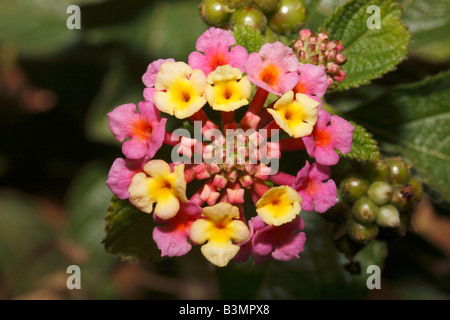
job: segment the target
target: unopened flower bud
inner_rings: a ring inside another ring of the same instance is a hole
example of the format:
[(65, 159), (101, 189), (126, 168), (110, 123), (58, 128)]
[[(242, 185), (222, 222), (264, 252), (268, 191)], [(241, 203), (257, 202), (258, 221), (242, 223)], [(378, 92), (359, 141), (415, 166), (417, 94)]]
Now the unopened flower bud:
[(413, 194), (411, 198), (412, 203), (415, 204), (419, 203), (423, 195), (423, 188), (422, 184), (420, 180), (414, 177), (410, 177), (407, 181), (406, 184), (411, 186)]

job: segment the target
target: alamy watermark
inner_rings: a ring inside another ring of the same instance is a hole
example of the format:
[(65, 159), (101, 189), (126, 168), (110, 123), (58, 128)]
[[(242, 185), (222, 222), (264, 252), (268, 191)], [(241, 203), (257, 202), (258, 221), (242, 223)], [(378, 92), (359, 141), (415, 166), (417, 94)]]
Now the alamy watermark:
[(173, 132), (172, 139), (179, 142), (172, 150), (171, 155), (171, 159), (174, 163), (195, 164), (200, 164), (204, 162), (210, 165), (241, 166), (263, 164), (270, 169), (271, 174), (277, 173), (279, 168), (279, 158), (280, 154), (279, 145), (279, 129), (273, 129), (269, 130), (263, 129), (258, 130), (250, 129), (246, 130), (240, 129), (225, 129), (225, 136), (223, 132), (215, 128), (205, 128), (200, 121), (194, 121), (194, 128), (193, 139), (190, 131), (186, 129), (177, 129)]

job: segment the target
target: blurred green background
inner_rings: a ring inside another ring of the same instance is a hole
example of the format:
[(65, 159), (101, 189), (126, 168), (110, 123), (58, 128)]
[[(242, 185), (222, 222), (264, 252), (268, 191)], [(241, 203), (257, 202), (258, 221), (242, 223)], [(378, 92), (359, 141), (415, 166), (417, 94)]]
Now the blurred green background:
[[(369, 291), (365, 288), (366, 274), (351, 276), (344, 268), (345, 258), (334, 249), (330, 236), (330, 226), (316, 215), (304, 215), (309, 242), (300, 259), (286, 263), (266, 262), (256, 268), (247, 263), (234, 264), (218, 271), (204, 259), (197, 248), (182, 258), (145, 263), (125, 262), (105, 251), (101, 241), (104, 236), (106, 209), (112, 195), (105, 183), (109, 168), (114, 159), (121, 156), (120, 147), (108, 129), (106, 113), (119, 104), (141, 101), (143, 86), (141, 77), (150, 61), (160, 58), (173, 58), (185, 61), (194, 48), (197, 37), (208, 28), (200, 19), (197, 0), (158, 1), (138, 0), (2, 0), (0, 17), (0, 299), (305, 299), (339, 298), (396, 299), (448, 299), (450, 295), (450, 212), (432, 203), (426, 196), (414, 216), (415, 231), (385, 247), (375, 242), (357, 257), (363, 267), (374, 263), (384, 265), (382, 289)], [(397, 83), (413, 82), (450, 68), (450, 4), (446, 1), (428, 1), (412, 0), (400, 2), (405, 8), (402, 18), (412, 33), (409, 57), (398, 68), (373, 84), (329, 96), (330, 101), (343, 108)], [(307, 26), (315, 31), (342, 1), (308, 0), (306, 4), (308, 9)], [(81, 290), (68, 290), (66, 286), (66, 267), (72, 264), (81, 266)], [(67, 8), (71, 3), (81, 7), (82, 30), (70, 30), (66, 28)]]

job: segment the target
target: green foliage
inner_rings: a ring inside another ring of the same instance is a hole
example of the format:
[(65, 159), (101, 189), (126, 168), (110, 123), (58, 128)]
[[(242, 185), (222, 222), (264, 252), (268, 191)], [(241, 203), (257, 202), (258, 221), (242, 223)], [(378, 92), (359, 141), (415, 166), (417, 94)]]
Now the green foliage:
[(346, 158), (360, 161), (367, 160), (375, 161), (380, 158), (380, 154), (378, 146), (377, 141), (373, 139), (373, 135), (370, 133), (363, 127), (352, 121), (351, 120), (351, 124), (355, 127), (353, 134), (352, 148), (351, 152), (341, 156)]
[(450, 61), (450, 36), (448, 31), (450, 28), (450, 2), (445, 0), (412, 0), (410, 1), (399, 1), (404, 9), (401, 19), (406, 24), (412, 34), (411, 41), (411, 50), (412, 54), (432, 63)]
[(242, 46), (247, 49), (248, 53), (257, 52), (260, 50), (261, 46), (265, 43), (265, 39), (259, 31), (251, 27), (244, 25), (236, 26), (232, 32), (236, 39), (237, 44)]
[(445, 72), (412, 84), (400, 85), (388, 91), (372, 101), (365, 104), (349, 114), (384, 141), (389, 143), (388, 151), (400, 153), (412, 163), (425, 183), (445, 200), (450, 202), (450, 169), (448, 165), (450, 160), (450, 129), (449, 125), (450, 111), (448, 107), (448, 98), (450, 94), (450, 72)]
[(153, 57), (154, 59), (171, 57), (177, 60), (187, 61), (188, 53), (195, 50), (195, 43), (198, 36), (208, 28), (203, 22), (198, 14), (198, 7), (199, 1), (193, 0), (181, 1), (158, 1), (143, 10), (139, 16), (130, 22), (88, 30), (87, 39), (89, 43), (97, 45), (107, 44), (117, 42), (124, 44), (136, 53), (142, 56), (149, 57)]
[(3, 0), (1, 4), (0, 19), (0, 42), (5, 42), (14, 46), (19, 50), (22, 55), (29, 56), (42, 56), (56, 53), (72, 45), (78, 40), (80, 33), (76, 30), (69, 30), (66, 26), (66, 20), (69, 16), (66, 12), (67, 4), (59, 1), (47, 0), (25, 0), (21, 1), (11, 0)]
[(108, 119), (105, 115), (121, 104), (134, 103), (137, 105), (139, 101), (143, 100), (142, 94), (145, 87), (140, 78), (134, 78), (128, 71), (123, 53), (116, 52), (111, 59), (110, 68), (103, 80), (103, 85), (101, 89), (97, 94), (89, 109), (86, 119), (85, 131), (88, 138), (93, 141), (98, 142), (118, 144), (117, 140), (114, 137), (109, 128)]
[[(337, 90), (343, 90), (369, 83), (372, 80), (380, 77), (387, 72), (393, 70), (398, 63), (406, 57), (409, 38), (409, 33), (407, 29), (400, 21), (401, 9), (399, 5), (391, 0), (351, 0), (344, 5), (338, 8), (335, 12), (324, 24), (322, 28), (327, 30), (331, 35), (331, 39), (344, 40), (344, 49), (342, 53), (348, 56), (348, 61), (342, 68), (346, 72), (347, 78), (339, 86)], [(377, 5), (380, 9), (380, 29), (369, 29), (367, 26), (367, 20), (370, 16), (366, 10), (371, 5)]]
[(106, 218), (106, 236), (103, 241), (107, 252), (118, 254), (125, 260), (159, 260), (160, 254), (152, 237), (152, 232), (154, 225), (152, 214), (147, 214), (137, 209), (127, 200), (121, 200), (114, 196), (108, 209), (108, 215)]

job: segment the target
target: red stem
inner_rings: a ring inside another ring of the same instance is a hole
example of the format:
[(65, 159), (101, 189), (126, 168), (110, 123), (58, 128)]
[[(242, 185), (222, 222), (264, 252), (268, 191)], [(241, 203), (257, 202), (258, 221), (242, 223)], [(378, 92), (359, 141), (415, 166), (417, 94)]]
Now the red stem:
[(294, 151), (306, 149), (303, 141), (302, 138), (287, 138), (285, 139), (281, 139), (279, 142), (280, 147), (280, 151)]
[(258, 88), (250, 104), (248, 111), (258, 115), (262, 109), (266, 100), (268, 96), (269, 92), (261, 88)]
[(279, 172), (277, 173), (268, 177), (272, 182), (273, 182), (279, 185), (286, 185), (291, 186), (294, 182), (296, 178), (295, 176), (283, 172)]

